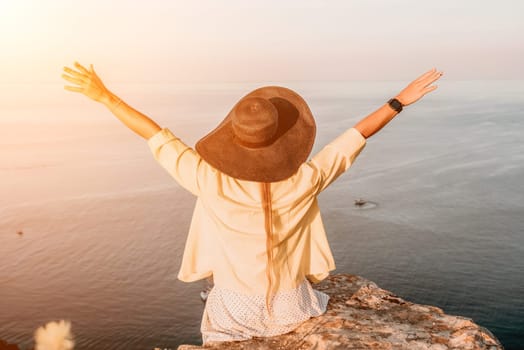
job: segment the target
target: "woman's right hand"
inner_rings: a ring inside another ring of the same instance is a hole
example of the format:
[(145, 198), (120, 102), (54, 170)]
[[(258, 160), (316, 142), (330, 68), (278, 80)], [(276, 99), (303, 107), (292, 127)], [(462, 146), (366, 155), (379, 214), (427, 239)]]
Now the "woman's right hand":
[(437, 71), (435, 67), (422, 75), (412, 82), (395, 97), (405, 106), (409, 105), (419, 100), (423, 96), (428, 93), (436, 89), (437, 87), (436, 85), (428, 86), (431, 84), (442, 76), (443, 72)]
[(75, 92), (79, 92), (96, 101), (104, 103), (109, 98), (111, 93), (104, 85), (94, 70), (92, 63), (89, 70), (87, 69), (77, 62), (74, 63), (78, 70), (74, 70), (68, 67), (64, 67), (64, 71), (70, 75), (62, 74), (64, 79), (77, 85), (78, 86), (64, 86), (64, 89)]

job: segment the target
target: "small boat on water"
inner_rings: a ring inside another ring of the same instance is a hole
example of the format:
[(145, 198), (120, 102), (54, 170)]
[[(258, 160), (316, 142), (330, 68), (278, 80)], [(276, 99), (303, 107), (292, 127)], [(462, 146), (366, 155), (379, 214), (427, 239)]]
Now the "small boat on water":
[(355, 205), (360, 206), (361, 206), (367, 203), (367, 201), (361, 198), (360, 198), (358, 199), (357, 199), (354, 201)]

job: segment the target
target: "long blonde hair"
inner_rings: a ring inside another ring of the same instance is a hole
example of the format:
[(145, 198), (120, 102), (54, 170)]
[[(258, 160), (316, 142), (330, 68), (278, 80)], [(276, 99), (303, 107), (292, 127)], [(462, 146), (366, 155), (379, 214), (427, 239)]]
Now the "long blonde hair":
[(267, 259), (266, 274), (268, 282), (266, 293), (266, 306), (270, 317), (272, 317), (272, 312), (270, 302), (273, 292), (272, 290), (274, 285), (273, 276), (274, 263), (273, 260), (273, 222), (272, 207), (271, 192), (270, 183), (265, 182), (261, 183), (262, 201), (262, 205), (264, 212), (265, 225), (266, 239), (266, 251)]

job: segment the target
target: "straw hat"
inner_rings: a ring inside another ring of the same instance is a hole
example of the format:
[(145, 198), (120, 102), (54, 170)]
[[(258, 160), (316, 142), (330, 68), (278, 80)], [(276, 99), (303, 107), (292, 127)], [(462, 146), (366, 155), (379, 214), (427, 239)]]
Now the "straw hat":
[(232, 177), (243, 180), (262, 182), (274, 182), (283, 180), (293, 175), (310, 154), (314, 142), (316, 131), (316, 125), (312, 114), (304, 99), (295, 92), (287, 88), (276, 86), (267, 86), (254, 90), (240, 99), (221, 123), (212, 131), (197, 142), (196, 149), (202, 158), (215, 168)]

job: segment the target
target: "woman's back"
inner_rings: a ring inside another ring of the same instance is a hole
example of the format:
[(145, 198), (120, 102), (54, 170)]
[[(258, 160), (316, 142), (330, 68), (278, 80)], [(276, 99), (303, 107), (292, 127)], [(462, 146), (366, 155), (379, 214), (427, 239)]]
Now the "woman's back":
[[(178, 183), (198, 197), (178, 278), (189, 283), (213, 275), (215, 284), (248, 295), (256, 295), (267, 288), (266, 268), (267, 264), (265, 218), (262, 203), (261, 183), (241, 180), (229, 176), (216, 169), (203, 160), (200, 155), (173, 135), (168, 129), (164, 128), (147, 141), (156, 160), (176, 179)], [(296, 288), (307, 277), (315, 281), (325, 278), (335, 266), (321, 219), (316, 196), (341, 174), (349, 168), (366, 144), (366, 140), (355, 128), (350, 128), (320, 151), (309, 161), (302, 164), (294, 175), (282, 181), (270, 183), (272, 214), (275, 290), (282, 291)]]
[[(203, 163), (199, 172), (199, 181), (202, 191), (195, 209), (195, 224), (214, 236), (208, 238), (215, 248), (212, 254), (214, 283), (247, 294), (257, 294), (267, 289), (266, 265), (267, 261), (265, 215), (263, 208), (262, 183), (239, 180), (231, 177)], [(303, 259), (312, 248), (305, 245), (310, 244), (308, 237), (319, 214), (316, 200), (315, 190), (317, 181), (315, 172), (305, 164), (294, 176), (283, 181), (269, 183), (271, 201), (273, 265), (274, 278), (276, 290), (287, 290), (295, 288), (304, 279), (307, 269), (297, 258)], [(209, 220), (197, 218), (205, 215)], [(322, 228), (316, 227), (317, 231)]]

